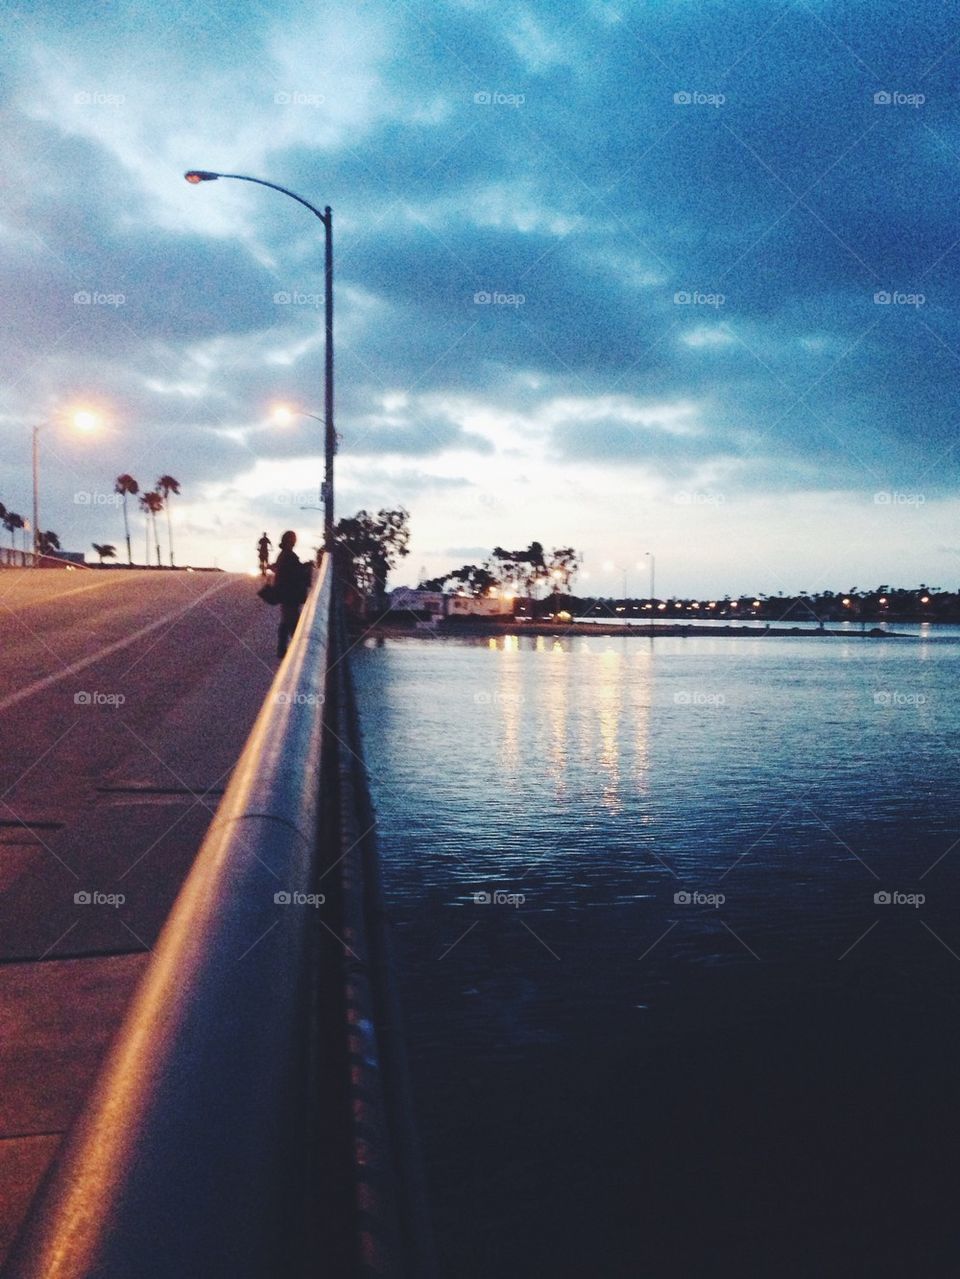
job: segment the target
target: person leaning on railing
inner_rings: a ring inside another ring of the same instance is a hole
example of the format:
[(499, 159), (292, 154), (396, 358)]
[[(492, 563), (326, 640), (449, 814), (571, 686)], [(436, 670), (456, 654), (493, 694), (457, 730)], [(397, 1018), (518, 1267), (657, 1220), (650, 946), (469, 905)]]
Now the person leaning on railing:
[(280, 552), (272, 567), (275, 592), (281, 611), (281, 618), (278, 628), (278, 641), (277, 656), (282, 659), (286, 653), (289, 641), (298, 623), (302, 607), (309, 591), (312, 575), (311, 564), (301, 561), (293, 549), (297, 540), (296, 532), (287, 529), (280, 538)]

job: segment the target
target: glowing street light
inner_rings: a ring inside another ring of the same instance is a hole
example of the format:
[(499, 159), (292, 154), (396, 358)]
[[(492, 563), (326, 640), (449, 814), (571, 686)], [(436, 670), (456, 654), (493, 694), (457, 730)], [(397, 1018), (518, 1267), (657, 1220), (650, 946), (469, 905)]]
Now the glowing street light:
[[(41, 546), (40, 537), (39, 492), (39, 432), (50, 423), (42, 423), (33, 426), (32, 431), (33, 526), (33, 567), (39, 567)], [(72, 424), (79, 432), (88, 433), (97, 429), (101, 423), (98, 415), (88, 410), (76, 410), (72, 416)]]
[(220, 179), (242, 180), (266, 187), (284, 194), (312, 212), (323, 223), (325, 235), (325, 412), (323, 420), (325, 429), (325, 464), (322, 494), (324, 509), (324, 546), (329, 553), (333, 547), (334, 485), (334, 456), (336, 444), (333, 416), (334, 394), (333, 363), (333, 276), (332, 209), (328, 205), (322, 211), (296, 193), (275, 183), (245, 175), (202, 170), (191, 170), (184, 174), (186, 181), (193, 185)]

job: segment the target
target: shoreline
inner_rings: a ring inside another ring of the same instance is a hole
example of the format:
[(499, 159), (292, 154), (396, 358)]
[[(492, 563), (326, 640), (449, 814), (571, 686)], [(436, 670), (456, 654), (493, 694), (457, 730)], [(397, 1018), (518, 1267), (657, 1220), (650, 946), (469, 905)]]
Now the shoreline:
[(588, 623), (572, 623), (561, 626), (538, 621), (496, 623), (458, 622), (451, 626), (442, 622), (434, 627), (376, 623), (367, 627), (351, 625), (351, 631), (361, 638), (411, 638), (428, 639), (465, 637), (469, 638), (512, 637), (532, 636), (552, 638), (629, 636), (653, 639), (659, 637), (787, 638), (810, 637), (841, 639), (919, 639), (917, 634), (885, 631), (878, 627), (865, 630), (848, 631), (769, 626), (764, 628), (741, 626), (708, 627), (682, 623), (647, 625)]

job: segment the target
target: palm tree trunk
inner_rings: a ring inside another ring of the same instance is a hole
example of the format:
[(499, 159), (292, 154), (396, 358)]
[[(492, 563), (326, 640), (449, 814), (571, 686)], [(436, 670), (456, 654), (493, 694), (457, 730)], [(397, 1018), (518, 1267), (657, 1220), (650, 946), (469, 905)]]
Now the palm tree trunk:
[(166, 498), (166, 509), (168, 528), (168, 537), (170, 564), (172, 569), (174, 566), (174, 558), (172, 538), (172, 524), (170, 508), (170, 499), (168, 494)]
[(125, 529), (125, 537), (128, 554), (128, 563), (132, 568), (132, 556), (131, 543), (128, 520), (127, 503), (127, 493), (123, 494), (123, 510)]
[(157, 561), (157, 567), (160, 568), (162, 567), (160, 546), (159, 541), (159, 536), (157, 528), (156, 514), (152, 513), (153, 526)]

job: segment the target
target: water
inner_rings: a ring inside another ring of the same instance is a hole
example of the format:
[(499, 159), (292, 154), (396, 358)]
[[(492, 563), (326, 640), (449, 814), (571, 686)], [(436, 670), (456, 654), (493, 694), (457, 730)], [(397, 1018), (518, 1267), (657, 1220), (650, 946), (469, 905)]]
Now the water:
[(954, 1274), (960, 1265), (960, 1233), (954, 1223), (960, 976), (957, 636), (937, 627), (936, 640), (608, 638), (389, 641), (357, 650), (355, 665), (389, 901), (394, 920), (414, 1083), (444, 1275)]

